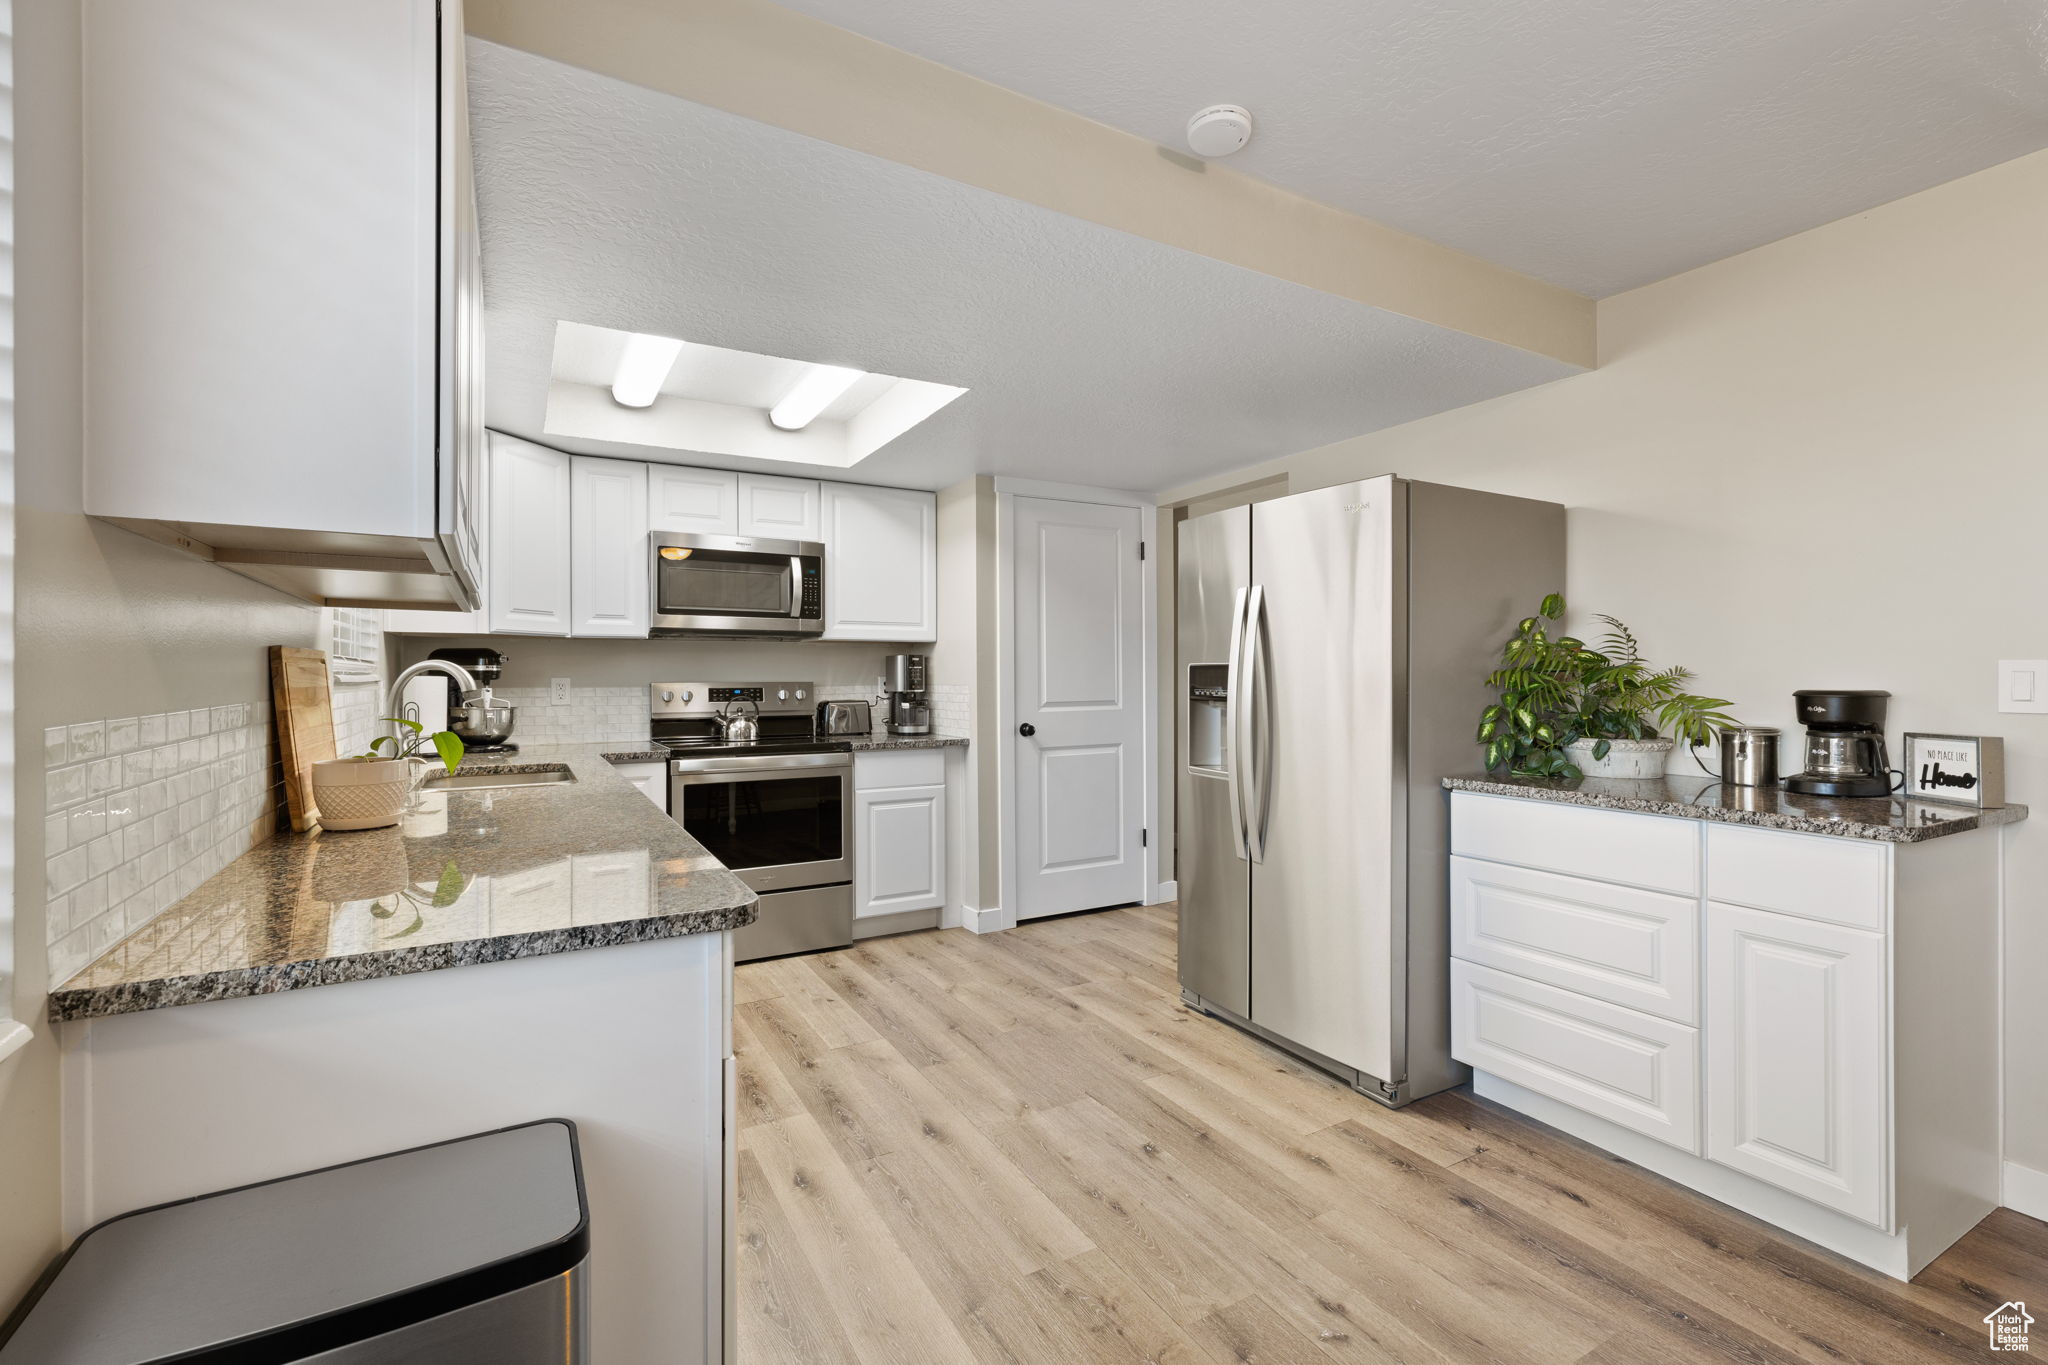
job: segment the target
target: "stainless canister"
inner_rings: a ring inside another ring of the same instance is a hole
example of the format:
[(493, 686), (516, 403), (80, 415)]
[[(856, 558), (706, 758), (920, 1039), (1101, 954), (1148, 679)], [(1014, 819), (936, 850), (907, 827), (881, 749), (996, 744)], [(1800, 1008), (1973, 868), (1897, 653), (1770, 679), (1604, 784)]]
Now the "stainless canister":
[(1779, 749), (1781, 733), (1778, 728), (1742, 726), (1721, 730), (1719, 738), (1721, 775), (1724, 783), (1752, 787), (1776, 787), (1779, 782)]

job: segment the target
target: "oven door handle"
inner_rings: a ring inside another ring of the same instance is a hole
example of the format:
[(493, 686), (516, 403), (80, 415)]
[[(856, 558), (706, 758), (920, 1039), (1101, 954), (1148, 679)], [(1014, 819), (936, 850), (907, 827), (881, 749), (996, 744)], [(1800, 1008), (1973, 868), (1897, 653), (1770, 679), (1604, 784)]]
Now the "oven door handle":
[(805, 770), (852, 768), (851, 751), (829, 751), (817, 753), (776, 755), (764, 754), (671, 759), (670, 773), (683, 777), (704, 774), (731, 773), (759, 775), (781, 770), (794, 770), (792, 776)]

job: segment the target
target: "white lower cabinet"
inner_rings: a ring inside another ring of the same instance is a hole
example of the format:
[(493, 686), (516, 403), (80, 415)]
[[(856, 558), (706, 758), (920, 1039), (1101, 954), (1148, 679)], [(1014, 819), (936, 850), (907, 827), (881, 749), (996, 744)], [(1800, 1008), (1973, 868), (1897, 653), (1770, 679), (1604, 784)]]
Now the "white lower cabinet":
[(1709, 1156), (1714, 1160), (1875, 1225), (1887, 1222), (1888, 1034), (1884, 938), (1880, 934), (1764, 911), (1710, 902), (1707, 914)]
[(623, 763), (615, 765), (615, 771), (628, 780), (662, 810), (667, 811), (669, 803), (668, 780), (669, 775), (667, 765), (657, 760), (640, 763)]
[(1452, 1055), (1476, 1069), (1475, 1089), (1786, 1229), (1902, 1279), (1913, 1275), (1997, 1205), (1999, 1194), (1998, 948), (1999, 836), (1989, 829), (1896, 841), (1768, 829), (1456, 791), (1449, 868)]
[(1459, 1059), (1689, 1152), (1699, 1152), (1698, 1032), (1692, 1028), (1468, 962), (1452, 960), (1453, 1028)]
[(906, 750), (857, 753), (855, 757), (854, 830), (854, 883), (856, 919), (939, 908), (945, 900), (945, 774), (943, 750)]

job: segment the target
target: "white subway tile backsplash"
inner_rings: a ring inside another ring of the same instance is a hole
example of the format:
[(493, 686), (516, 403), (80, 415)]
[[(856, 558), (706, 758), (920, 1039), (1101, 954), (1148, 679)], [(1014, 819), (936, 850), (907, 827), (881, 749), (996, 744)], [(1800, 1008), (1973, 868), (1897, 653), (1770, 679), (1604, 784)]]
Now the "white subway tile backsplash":
[(241, 702), (221, 706), (52, 727), (45, 732), (45, 862), (51, 977), (61, 982), (271, 834), (280, 793), (273, 784), (275, 757), (266, 703)]
[(515, 744), (645, 743), (650, 737), (650, 694), (646, 687), (572, 687), (569, 705), (551, 705), (549, 688), (498, 688), (494, 691), (497, 698), (518, 707), (513, 738)]

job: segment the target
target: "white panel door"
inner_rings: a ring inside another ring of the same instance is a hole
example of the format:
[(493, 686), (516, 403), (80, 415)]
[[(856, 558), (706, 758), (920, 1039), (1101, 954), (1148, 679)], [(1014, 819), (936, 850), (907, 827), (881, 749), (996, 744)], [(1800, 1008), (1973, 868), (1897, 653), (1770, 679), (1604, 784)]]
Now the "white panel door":
[(823, 486), (821, 539), (827, 546), (824, 638), (912, 643), (936, 640), (936, 496), (928, 492), (828, 483)]
[(648, 466), (639, 462), (576, 456), (572, 460), (571, 517), (572, 635), (645, 638), (649, 631), (650, 559), (648, 549)]
[(568, 636), (571, 617), (570, 455), (512, 437), (491, 433), (489, 572), (485, 595), (492, 632)]
[(1889, 1028), (1883, 935), (1710, 901), (1708, 907), (1706, 1048), (1709, 1158), (1881, 1228), (1888, 1227)]
[(738, 477), (738, 535), (796, 541), (817, 541), (820, 537), (820, 488), (819, 481), (741, 473)]
[(856, 918), (940, 907), (944, 900), (944, 786), (890, 788), (855, 794), (855, 912)]
[(739, 475), (733, 472), (656, 464), (649, 466), (649, 530), (722, 535), (739, 535)]
[(1014, 749), (1018, 919), (1140, 901), (1143, 894), (1143, 693), (1138, 509), (1019, 496), (1014, 498), (1014, 691), (1017, 732), (1008, 738)]

